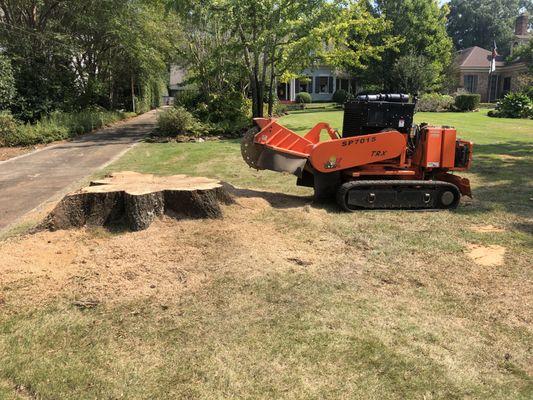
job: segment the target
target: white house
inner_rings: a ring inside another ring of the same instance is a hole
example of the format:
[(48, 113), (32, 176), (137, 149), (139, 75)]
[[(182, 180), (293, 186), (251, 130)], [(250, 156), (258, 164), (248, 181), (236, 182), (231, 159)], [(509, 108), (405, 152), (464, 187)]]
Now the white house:
[(358, 90), (358, 85), (356, 79), (347, 74), (337, 71), (333, 68), (326, 65), (321, 65), (315, 68), (309, 68), (303, 71), (300, 78), (294, 78), (287, 82), (278, 84), (277, 89), (278, 99), (283, 102), (294, 102), (297, 94), (301, 92), (308, 92), (311, 96), (313, 102), (322, 101), (330, 101), (336, 90), (343, 89), (350, 93), (356, 93)]
[[(359, 88), (356, 79), (344, 73), (338, 72), (333, 68), (326, 65), (321, 65), (314, 68), (308, 68), (302, 72), (300, 78), (295, 78), (285, 83), (278, 83), (277, 90), (278, 99), (283, 102), (294, 102), (298, 93), (303, 92), (308, 92), (311, 96), (313, 101), (330, 101), (336, 90), (341, 89), (345, 90), (350, 93), (356, 93)], [(169, 82), (169, 101), (180, 91), (189, 89), (192, 87), (186, 84), (186, 78), (187, 70), (176, 65), (172, 65), (170, 69)]]

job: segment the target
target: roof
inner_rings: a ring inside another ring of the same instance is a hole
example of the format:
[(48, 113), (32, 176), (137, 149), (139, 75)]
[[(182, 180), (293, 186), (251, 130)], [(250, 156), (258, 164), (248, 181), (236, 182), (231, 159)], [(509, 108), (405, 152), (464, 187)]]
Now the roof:
[[(492, 52), (477, 46), (475, 46), (460, 51), (458, 52), (457, 59), (459, 67), (466, 68), (481, 68), (485, 67), (489, 69), (492, 57)], [(501, 67), (505, 65), (504, 57), (497, 55), (496, 60), (496, 67)]]

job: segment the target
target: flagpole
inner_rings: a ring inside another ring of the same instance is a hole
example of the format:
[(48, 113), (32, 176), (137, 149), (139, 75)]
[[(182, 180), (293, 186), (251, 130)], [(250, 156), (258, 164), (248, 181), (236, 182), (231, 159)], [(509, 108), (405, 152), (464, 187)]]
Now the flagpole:
[(491, 101), (491, 84), (492, 70), (493, 69), (489, 70), (488, 78), (488, 82), (487, 101), (489, 104)]

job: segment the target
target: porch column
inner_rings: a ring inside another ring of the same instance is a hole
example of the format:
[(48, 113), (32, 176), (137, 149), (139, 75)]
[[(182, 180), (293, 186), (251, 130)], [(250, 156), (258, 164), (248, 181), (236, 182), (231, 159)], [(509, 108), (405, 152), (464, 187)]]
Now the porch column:
[(296, 95), (296, 79), (294, 78), (289, 82), (291, 82), (290, 87), (290, 101), (295, 101)]

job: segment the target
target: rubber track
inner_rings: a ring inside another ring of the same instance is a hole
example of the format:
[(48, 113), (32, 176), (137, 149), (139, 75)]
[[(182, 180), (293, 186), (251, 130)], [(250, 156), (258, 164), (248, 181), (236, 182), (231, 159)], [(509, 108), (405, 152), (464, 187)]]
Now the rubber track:
[[(458, 196), (458, 200), (453, 202), (450, 206), (446, 207), (434, 208), (419, 207), (415, 208), (411, 207), (405, 209), (421, 209), (425, 210), (438, 209), (452, 209), (457, 207), (461, 196), (458, 187), (448, 182), (439, 181), (417, 180), (394, 181), (388, 180), (365, 180), (363, 181), (352, 181), (344, 183), (338, 190), (337, 193), (336, 200), (339, 206), (345, 211), (352, 212), (364, 209), (377, 209), (370, 207), (365, 208), (359, 207), (355, 209), (350, 208), (346, 202), (348, 192), (354, 189), (359, 188), (374, 187), (379, 186), (384, 187), (408, 187), (419, 186), (437, 188), (450, 188)], [(385, 209), (402, 209), (402, 207), (391, 207)]]

